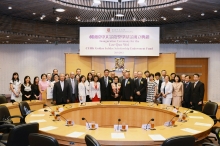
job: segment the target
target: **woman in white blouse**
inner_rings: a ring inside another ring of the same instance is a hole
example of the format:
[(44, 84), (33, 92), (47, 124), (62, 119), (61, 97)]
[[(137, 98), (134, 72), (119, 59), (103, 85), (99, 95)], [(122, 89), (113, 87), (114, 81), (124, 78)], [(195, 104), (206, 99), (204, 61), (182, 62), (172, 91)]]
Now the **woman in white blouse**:
[(162, 101), (163, 105), (164, 104), (170, 105), (171, 104), (172, 96), (173, 87), (171, 82), (169, 82), (169, 77), (167, 74), (164, 78), (164, 81), (161, 86)]
[(85, 82), (86, 81), (86, 77), (83, 75), (82, 75), (79, 80), (80, 82), (78, 85), (79, 100), (80, 103), (82, 103), (86, 102), (86, 97), (87, 93), (86, 89), (87, 90)]
[(21, 83), (19, 79), (19, 76), (17, 72), (14, 72), (12, 76), (12, 78), (10, 82), (11, 97), (11, 100), (20, 101), (21, 101), (21, 96), (19, 96), (20, 94), (21, 87)]
[(90, 91), (89, 89), (90, 93), (90, 98), (93, 102), (98, 101), (102, 100), (101, 99), (100, 84), (98, 81), (98, 79), (99, 79), (97, 75), (94, 76), (94, 81), (90, 82)]

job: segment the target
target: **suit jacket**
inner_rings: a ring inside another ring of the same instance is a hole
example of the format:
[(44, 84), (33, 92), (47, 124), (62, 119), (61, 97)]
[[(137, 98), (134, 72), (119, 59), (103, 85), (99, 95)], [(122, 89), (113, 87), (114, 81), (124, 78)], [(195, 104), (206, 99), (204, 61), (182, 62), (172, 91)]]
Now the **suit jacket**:
[(101, 79), (100, 77), (99, 83), (100, 81), (101, 89), (101, 100), (103, 101), (107, 101), (111, 99), (111, 84), (113, 81), (111, 77), (108, 77), (108, 84), (106, 88), (104, 77), (102, 77)]
[(120, 78), (119, 76), (119, 83), (122, 83), (123, 78), (124, 79), (122, 75)]
[[(146, 95), (147, 81), (145, 78), (142, 78), (140, 82), (140, 86), (139, 83), (139, 79), (136, 79), (134, 83), (134, 87), (135, 99), (139, 101), (146, 101)], [(141, 95), (140, 96), (135, 93), (138, 91), (140, 91)]]
[(185, 82), (184, 85), (184, 90), (183, 101), (186, 102), (190, 102), (191, 94), (192, 83), (190, 82), (189, 81), (188, 86)]
[(71, 94), (70, 87), (68, 86), (70, 86), (68, 82), (65, 80), (64, 83), (63, 91), (62, 91), (60, 83), (60, 81), (59, 81), (54, 84), (53, 93), (53, 101), (56, 101), (58, 103), (62, 103), (62, 101), (67, 102), (68, 99), (69, 101)]
[[(162, 93), (166, 94), (167, 93), (168, 93), (166, 97), (167, 98), (172, 98), (172, 96), (173, 86), (171, 82), (168, 82), (165, 87), (165, 83), (164, 81), (161, 86), (161, 93)], [(165, 93), (164, 93), (164, 86), (165, 88)]]
[(192, 84), (191, 89), (191, 102), (196, 103), (196, 104), (201, 101), (203, 102), (204, 94), (204, 83), (203, 83), (200, 81), (198, 81), (194, 89), (194, 85), (195, 83)]
[(184, 91), (184, 87), (182, 82), (178, 82), (177, 84), (175, 83), (173, 83), (173, 94), (172, 92), (173, 97), (179, 96), (177, 97), (183, 97)]
[[(77, 99), (78, 95), (78, 82), (75, 77), (74, 79), (75, 87), (74, 85), (75, 96)], [(69, 83), (70, 91), (71, 95), (73, 91), (72, 82), (71, 84), (71, 79), (70, 77), (67, 81)]]
[(122, 100), (130, 100), (131, 95), (133, 98), (134, 90), (134, 81), (130, 78), (129, 78), (125, 86), (125, 83), (126, 79), (123, 79), (121, 85), (121, 90)]
[(161, 92), (161, 86), (163, 81), (161, 80), (159, 80), (159, 82), (157, 94), (160, 94)]

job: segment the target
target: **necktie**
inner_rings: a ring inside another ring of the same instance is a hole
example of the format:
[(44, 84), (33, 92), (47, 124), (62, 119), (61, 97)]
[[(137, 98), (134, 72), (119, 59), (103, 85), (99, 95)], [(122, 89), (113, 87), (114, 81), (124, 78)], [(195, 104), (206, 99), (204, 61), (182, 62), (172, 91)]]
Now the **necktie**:
[(107, 88), (107, 77), (105, 77), (105, 84)]
[(194, 89), (196, 85), (196, 81), (194, 84)]
[(75, 90), (74, 85), (74, 79), (70, 79), (72, 80), (72, 85), (73, 93), (72, 91), (73, 95), (75, 93), (74, 88)]
[(141, 79), (139, 79), (139, 87), (140, 85)]
[(125, 83), (125, 87), (126, 85), (128, 80), (126, 78)]

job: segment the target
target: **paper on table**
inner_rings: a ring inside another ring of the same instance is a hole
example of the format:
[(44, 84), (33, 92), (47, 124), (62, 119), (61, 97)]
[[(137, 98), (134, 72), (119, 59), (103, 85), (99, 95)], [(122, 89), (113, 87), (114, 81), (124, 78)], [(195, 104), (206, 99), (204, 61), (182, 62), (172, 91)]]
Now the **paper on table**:
[(84, 134), (84, 132), (80, 132), (74, 131), (76, 132), (73, 132), (65, 136), (72, 137), (76, 138), (79, 137)]
[(185, 128), (180, 130), (184, 131), (194, 134), (201, 132), (201, 131), (196, 130), (189, 128)]
[(124, 133), (111, 133), (111, 137), (114, 139), (121, 139), (125, 138), (125, 137)]
[(38, 117), (45, 116), (45, 114), (31, 114), (31, 117)]
[(198, 119), (205, 119), (203, 117), (199, 116), (189, 116), (189, 118)]
[(59, 127), (49, 126), (48, 127), (40, 128), (40, 130), (45, 131), (49, 131), (55, 129), (57, 129)]
[(210, 124), (204, 123), (196, 122), (195, 125), (202, 126), (207, 126), (208, 127), (212, 125)]
[(155, 135), (149, 135), (149, 137), (153, 140), (157, 140), (157, 141), (161, 140), (165, 140), (165, 139), (162, 135), (158, 134), (153, 134)]
[(31, 123), (36, 122), (40, 123), (41, 122), (46, 122), (46, 120), (42, 119), (40, 120), (33, 120), (29, 122)]

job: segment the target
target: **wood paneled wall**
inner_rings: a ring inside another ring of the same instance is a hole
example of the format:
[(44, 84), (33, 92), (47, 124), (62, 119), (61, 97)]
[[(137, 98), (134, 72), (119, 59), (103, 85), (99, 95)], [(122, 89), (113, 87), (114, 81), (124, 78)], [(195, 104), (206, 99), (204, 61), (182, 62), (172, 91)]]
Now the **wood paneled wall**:
[[(160, 56), (156, 57), (123, 57), (121, 58), (125, 58), (125, 69), (130, 70), (131, 76), (132, 78), (133, 76), (133, 72), (136, 71), (143, 71), (148, 70), (153, 73), (166, 69), (168, 74), (175, 72), (175, 53), (168, 53), (166, 54), (160, 54)], [(77, 54), (65, 54), (66, 57), (65, 60), (66, 65), (65, 66), (66, 73), (70, 73), (71, 71), (75, 72), (76, 68), (81, 68), (83, 74), (85, 75), (93, 69), (97, 72), (101, 72), (102, 76), (103, 74), (103, 70), (106, 69), (112, 70), (115, 66), (115, 60), (114, 62), (115, 57), (95, 57), (97, 56), (89, 57), (80, 56)], [(121, 76), (121, 72), (117, 71), (116, 70), (116, 75)]]

